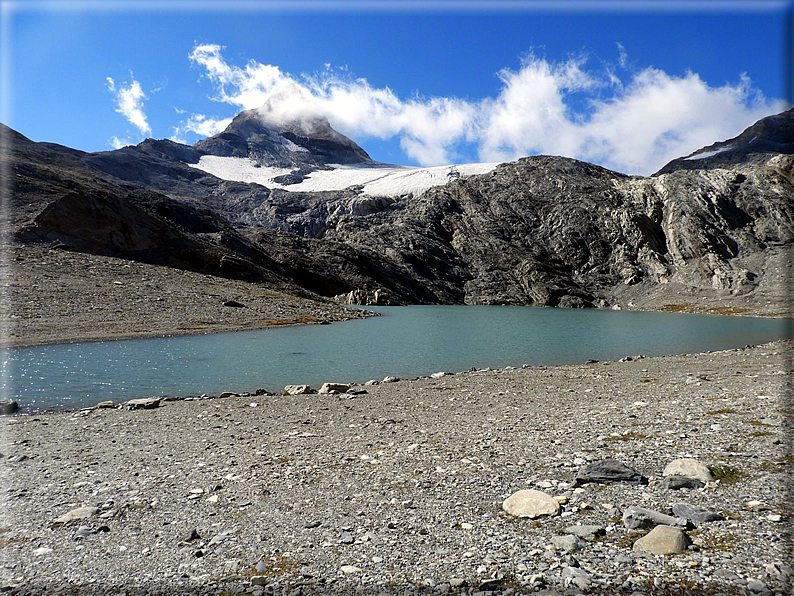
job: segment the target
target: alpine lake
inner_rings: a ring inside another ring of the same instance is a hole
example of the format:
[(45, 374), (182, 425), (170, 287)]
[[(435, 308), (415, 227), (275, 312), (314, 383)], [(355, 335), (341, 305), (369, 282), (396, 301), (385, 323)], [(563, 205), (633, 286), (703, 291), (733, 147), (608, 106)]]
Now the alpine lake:
[(790, 321), (782, 319), (670, 313), (491, 306), (409, 306), (401, 307), (370, 307), (382, 316), (323, 325), (309, 325), (240, 332), (38, 346), (1, 350), (3, 372), (1, 398), (17, 400), (23, 413), (88, 407), (109, 399), (117, 403), (140, 397), (187, 397), (262, 389), (278, 393), (286, 384), (309, 384), (315, 389), (324, 382), (360, 383), (389, 376), (412, 378), (441, 371), (454, 372), (475, 368), (583, 363), (589, 360), (616, 360), (626, 356), (683, 354), (738, 348), (790, 337)]

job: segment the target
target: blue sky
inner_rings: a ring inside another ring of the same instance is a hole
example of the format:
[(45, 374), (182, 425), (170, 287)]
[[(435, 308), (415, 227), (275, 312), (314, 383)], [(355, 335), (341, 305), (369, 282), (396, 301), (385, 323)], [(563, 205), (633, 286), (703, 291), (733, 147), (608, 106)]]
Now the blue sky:
[(367, 150), (374, 159), (395, 163), (430, 165), (453, 162), (500, 161), (537, 153), (568, 155), (629, 173), (651, 173), (672, 158), (734, 135), (760, 117), (785, 109), (785, 36), (788, 5), (783, 2), (654, 3), (536, 2), (489, 4), (372, 2), (316, 4), (237, 2), (233, 11), (226, 4), (193, 2), (2, 2), (2, 121), (33, 140), (55, 142), (88, 151), (106, 150), (147, 137), (174, 138), (189, 143), (219, 130), (240, 110), (271, 102), (271, 112), (281, 118), (321, 115)]

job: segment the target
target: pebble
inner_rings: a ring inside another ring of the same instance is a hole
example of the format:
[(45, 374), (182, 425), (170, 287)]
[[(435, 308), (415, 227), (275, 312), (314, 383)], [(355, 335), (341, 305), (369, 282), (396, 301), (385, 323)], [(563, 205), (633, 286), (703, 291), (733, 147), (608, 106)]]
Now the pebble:
[(723, 520), (725, 519), (723, 515), (692, 504), (681, 502), (677, 502), (672, 505), (672, 511), (677, 517), (686, 519), (696, 525), (704, 523)]
[(127, 401), (124, 405), (126, 409), (131, 410), (151, 409), (158, 408), (161, 403), (161, 398), (140, 398), (138, 399), (134, 399)]
[(318, 391), (318, 394), (341, 394), (347, 392), (350, 388), (350, 384), (334, 383), (324, 383)]
[(599, 525), (573, 525), (565, 528), (565, 532), (573, 535), (587, 541), (594, 541), (598, 538), (605, 535), (606, 531), (604, 527)]
[(533, 519), (538, 517), (547, 516), (556, 516), (560, 511), (560, 504), (549, 495), (541, 491), (525, 489), (517, 492), (509, 497), (503, 502), (502, 507), (505, 512), (516, 517), (527, 518)]
[(634, 506), (630, 506), (623, 512), (623, 522), (625, 526), (630, 529), (639, 529), (650, 528), (659, 525), (667, 525), (672, 526), (679, 525), (679, 520), (668, 515), (646, 508)]
[(87, 506), (74, 509), (59, 517), (52, 524), (56, 526), (65, 524), (80, 520), (87, 519), (95, 515), (100, 511), (98, 507)]
[(692, 458), (680, 458), (674, 460), (667, 464), (662, 473), (663, 477), (675, 475), (697, 480), (704, 483), (713, 482), (714, 478), (709, 468), (704, 463)]
[(643, 552), (660, 555), (679, 554), (684, 552), (691, 541), (681, 529), (666, 525), (658, 525), (652, 529), (649, 533), (634, 542), (633, 549), (636, 552)]
[(299, 395), (310, 394), (312, 391), (310, 385), (286, 385), (283, 391), (284, 395)]
[(590, 483), (618, 483), (622, 482), (636, 484), (648, 484), (648, 479), (634, 469), (623, 463), (617, 460), (609, 458), (589, 464), (580, 468), (577, 472), (574, 481), (574, 486), (578, 487)]

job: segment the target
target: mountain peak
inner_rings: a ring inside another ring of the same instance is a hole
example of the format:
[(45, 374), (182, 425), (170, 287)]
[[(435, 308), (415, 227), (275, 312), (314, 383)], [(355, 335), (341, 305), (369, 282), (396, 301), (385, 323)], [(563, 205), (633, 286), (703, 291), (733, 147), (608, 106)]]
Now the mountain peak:
[(333, 129), (326, 118), (313, 115), (286, 119), (277, 115), (270, 102), (260, 108), (240, 112), (223, 132), (195, 143), (194, 147), (203, 154), (230, 157), (247, 157), (262, 165), (285, 167), (321, 166), (332, 163), (346, 164), (370, 162), (370, 158), (366, 152), (350, 139)]
[(758, 160), (773, 154), (794, 154), (794, 108), (781, 113), (762, 118), (735, 137), (724, 141), (717, 142), (702, 148), (685, 157), (677, 158), (664, 166), (657, 174), (667, 173), (678, 170), (725, 168), (741, 163)]

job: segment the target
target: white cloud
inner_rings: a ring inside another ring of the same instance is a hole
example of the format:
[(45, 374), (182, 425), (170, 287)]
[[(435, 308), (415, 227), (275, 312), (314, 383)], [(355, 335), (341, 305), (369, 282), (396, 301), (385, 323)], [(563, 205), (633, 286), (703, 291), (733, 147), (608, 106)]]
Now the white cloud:
[[(678, 78), (653, 68), (627, 73), (628, 56), (622, 45), (618, 44), (618, 74), (605, 65), (590, 69), (584, 56), (556, 62), (529, 55), (517, 70), (503, 69), (498, 75), (502, 85), (495, 96), (473, 101), (449, 97), (415, 97), (404, 100), (388, 87), (375, 88), (362, 78), (353, 79), (342, 69), (331, 69), (328, 64), (320, 74), (297, 77), (251, 59), (243, 68), (226, 63), (221, 45), (196, 45), (189, 59), (202, 68), (215, 89), (215, 100), (246, 110), (268, 105), (262, 116), (278, 121), (323, 116), (339, 131), (354, 138), (398, 138), (405, 154), (422, 165), (440, 165), (474, 149), (482, 161), (501, 161), (539, 153), (574, 157), (628, 173), (649, 174), (674, 157), (685, 155), (701, 147), (735, 135), (761, 117), (784, 109), (783, 103), (765, 99), (743, 74), (737, 84), (713, 87), (692, 72)], [(220, 131), (222, 121), (202, 116), (182, 128), (201, 134)]]
[(142, 136), (151, 135), (151, 128), (147, 120), (146, 115), (143, 110), (143, 101), (147, 98), (143, 91), (139, 82), (135, 80), (130, 72), (132, 81), (129, 83), (125, 82), (117, 85), (113, 78), (109, 77), (106, 78), (106, 84), (108, 89), (114, 96), (116, 107), (116, 112), (122, 114), (130, 123), (136, 127)]
[(112, 136), (108, 141), (109, 145), (113, 147), (113, 149), (119, 149), (134, 144), (130, 140), (126, 139), (123, 140), (118, 138), (117, 136)]
[[(232, 118), (222, 118), (218, 119), (210, 118), (202, 114), (190, 114), (187, 120), (174, 127), (171, 139), (178, 142), (187, 143), (185, 136), (187, 132), (191, 132), (203, 137), (212, 136), (221, 132), (231, 123)], [(187, 113), (183, 110), (177, 110), (178, 113)]]

